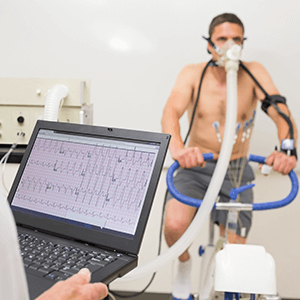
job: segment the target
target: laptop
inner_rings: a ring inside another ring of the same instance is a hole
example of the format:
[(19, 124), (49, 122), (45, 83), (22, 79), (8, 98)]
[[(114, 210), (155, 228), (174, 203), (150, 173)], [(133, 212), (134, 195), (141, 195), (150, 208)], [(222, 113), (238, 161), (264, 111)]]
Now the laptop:
[(138, 254), (170, 140), (170, 135), (159, 133), (95, 126), (43, 121), (37, 121), (14, 181), (8, 197), (17, 225), (19, 242), (29, 288), (30, 298), (34, 299), (58, 281), (70, 277), (84, 267), (89, 268), (92, 274), (91, 282), (102, 282), (108, 284), (118, 277), (121, 277), (137, 266)]

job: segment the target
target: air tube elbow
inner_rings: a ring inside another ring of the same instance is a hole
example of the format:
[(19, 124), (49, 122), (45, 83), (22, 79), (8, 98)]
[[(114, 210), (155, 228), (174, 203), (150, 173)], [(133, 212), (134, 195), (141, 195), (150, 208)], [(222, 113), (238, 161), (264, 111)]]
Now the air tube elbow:
[(67, 86), (63, 85), (54, 85), (50, 90), (46, 98), (45, 106), (44, 111), (44, 115), (43, 119), (49, 121), (57, 121), (58, 119), (58, 113), (60, 104), (62, 99), (64, 99), (68, 94), (68, 90)]

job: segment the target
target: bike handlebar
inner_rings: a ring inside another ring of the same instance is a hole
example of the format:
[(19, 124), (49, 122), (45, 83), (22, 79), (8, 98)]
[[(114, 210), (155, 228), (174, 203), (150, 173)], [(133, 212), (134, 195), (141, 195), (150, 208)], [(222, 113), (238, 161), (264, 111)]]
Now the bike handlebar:
[[(175, 187), (173, 181), (173, 175), (175, 171), (179, 168), (179, 164), (176, 160), (170, 167), (168, 170), (166, 177), (167, 181), (167, 186), (169, 191), (174, 198), (183, 203), (194, 207), (198, 207), (202, 204), (202, 200), (193, 198), (188, 196), (186, 196), (178, 192)], [(204, 152), (203, 157), (205, 161), (209, 160), (213, 160), (213, 154), (211, 153), (205, 153)]]
[[(283, 207), (287, 205), (293, 201), (297, 195), (299, 187), (298, 178), (293, 170), (289, 173), (289, 177), (291, 181), (292, 185), (291, 191), (287, 197), (281, 200), (276, 201), (272, 202), (260, 203), (252, 203), (252, 210), (266, 210), (278, 208)], [(179, 201), (187, 205), (195, 207), (199, 207), (203, 200), (193, 198), (182, 194), (177, 191), (174, 185), (173, 180), (173, 175), (175, 171), (179, 168), (179, 162), (175, 161), (168, 170), (166, 180), (167, 178), (167, 183), (168, 189), (172, 196)], [(249, 155), (249, 161), (251, 161), (264, 164), (266, 158), (262, 156), (254, 155)], [(205, 161), (213, 159), (213, 153), (202, 154)], [(216, 209), (216, 202), (213, 208)]]
[[(289, 195), (285, 198), (281, 200), (271, 202), (261, 203), (254, 203), (252, 204), (253, 208), (253, 210), (265, 210), (278, 208), (283, 207), (287, 205), (293, 201), (296, 198), (299, 188), (298, 178), (293, 170), (291, 170), (289, 174), (288, 174), (291, 181), (292, 186)], [(250, 155), (249, 157), (249, 161), (251, 161), (264, 164), (265, 162), (266, 157), (254, 155)]]

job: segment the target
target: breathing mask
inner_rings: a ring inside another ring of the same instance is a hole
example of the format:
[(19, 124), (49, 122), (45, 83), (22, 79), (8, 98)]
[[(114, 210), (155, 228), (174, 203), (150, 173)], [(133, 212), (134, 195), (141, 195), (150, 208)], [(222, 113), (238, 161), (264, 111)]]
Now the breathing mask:
[(239, 60), (241, 54), (242, 46), (235, 43), (233, 39), (228, 40), (220, 47), (216, 45), (212, 42), (210, 38), (208, 38), (202, 37), (211, 45), (218, 55), (218, 59), (215, 63), (219, 66), (224, 66), (226, 61), (229, 60)]

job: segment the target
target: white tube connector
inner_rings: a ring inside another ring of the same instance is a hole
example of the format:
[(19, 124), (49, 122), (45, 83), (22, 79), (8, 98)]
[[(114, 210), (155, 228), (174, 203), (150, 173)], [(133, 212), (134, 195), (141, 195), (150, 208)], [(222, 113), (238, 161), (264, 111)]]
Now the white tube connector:
[(241, 46), (237, 45), (238, 44), (234, 44), (230, 49), (228, 49), (226, 54), (228, 59), (231, 60), (238, 60), (240, 59), (241, 51)]
[(68, 95), (68, 90), (67, 86), (63, 85), (54, 85), (49, 91), (46, 98), (45, 106), (44, 111), (44, 115), (43, 119), (47, 121), (57, 121), (58, 119), (58, 114), (61, 101)]
[(261, 173), (264, 175), (269, 175), (269, 174), (273, 168), (274, 167), (264, 164), (263, 164), (261, 169)]

